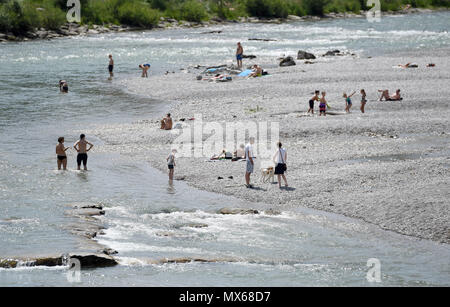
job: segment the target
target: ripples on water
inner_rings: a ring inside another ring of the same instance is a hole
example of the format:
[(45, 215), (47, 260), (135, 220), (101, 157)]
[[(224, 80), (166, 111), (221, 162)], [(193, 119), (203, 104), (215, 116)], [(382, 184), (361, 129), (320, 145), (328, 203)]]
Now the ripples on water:
[[(92, 152), (89, 162), (92, 172), (55, 172), (54, 149), (58, 135), (66, 136), (66, 146), (72, 145), (83, 130), (99, 123), (129, 122), (162, 110), (166, 103), (130, 94), (106, 78), (107, 54), (114, 54), (116, 80), (139, 77), (138, 63), (151, 62), (151, 73), (158, 74), (197, 64), (231, 63), (236, 41), (243, 41), (247, 53), (264, 58), (296, 53), (300, 48), (319, 53), (332, 49), (351, 50), (365, 56), (415, 49), (448, 47), (450, 43), (448, 13), (383, 18), (381, 23), (368, 24), (364, 19), (337, 20), (276, 25), (230, 25), (222, 27), (223, 33), (218, 35), (199, 34), (206, 29), (191, 29), (124, 33), (0, 45), (0, 256), (34, 255), (41, 253), (59, 253), (78, 248), (78, 243), (64, 228), (68, 221), (65, 204), (82, 201), (101, 203), (106, 206), (107, 216), (103, 219), (110, 227), (99, 241), (120, 251), (120, 267), (82, 272), (84, 285), (365, 285), (367, 258), (378, 257), (382, 259), (385, 285), (420, 285), (449, 284), (448, 248), (429, 242), (423, 242), (383, 232), (354, 221), (312, 212), (293, 212), (275, 216), (264, 215), (224, 216), (215, 212), (225, 206), (255, 206), (229, 198), (194, 190), (181, 183), (169, 187), (164, 176), (137, 161), (115, 155)], [(0, 285), (26, 285), (57, 284), (66, 282), (64, 269), (23, 268), (18, 270), (0, 270)], [(153, 260), (166, 257), (196, 257), (221, 260), (228, 259), (234, 262), (172, 264), (149, 264)], [(58, 82), (61, 78), (69, 81), (70, 93), (65, 95), (58, 92)], [(250, 37), (278, 39), (267, 43), (247, 41)], [(69, 168), (74, 169), (74, 153), (72, 149), (69, 153)], [(89, 134), (88, 139), (100, 146), (103, 141)]]

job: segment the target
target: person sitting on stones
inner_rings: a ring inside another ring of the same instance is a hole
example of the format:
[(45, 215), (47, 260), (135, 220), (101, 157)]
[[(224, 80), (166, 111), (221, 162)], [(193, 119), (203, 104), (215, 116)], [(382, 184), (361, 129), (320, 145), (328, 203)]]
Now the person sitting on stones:
[(263, 70), (260, 65), (254, 64), (256, 65), (253, 65), (252, 69), (252, 73), (250, 74), (248, 78), (255, 77), (261, 77), (263, 72)]
[(172, 120), (171, 115), (172, 114), (168, 113), (165, 118), (164, 117), (161, 121), (161, 128), (159, 129), (166, 130), (171, 130), (173, 125), (173, 121)]
[(385, 101), (399, 101), (403, 99), (401, 96), (400, 91), (400, 89), (397, 89), (396, 93), (394, 95), (390, 95), (389, 92), (389, 90), (385, 89), (387, 90), (379, 90), (377, 91), (382, 93), (380, 99), (379, 99), (381, 102), (384, 97)]
[(399, 63), (398, 67), (403, 68), (418, 68), (418, 64), (409, 62), (409, 63), (404, 64), (406, 65), (400, 64)]

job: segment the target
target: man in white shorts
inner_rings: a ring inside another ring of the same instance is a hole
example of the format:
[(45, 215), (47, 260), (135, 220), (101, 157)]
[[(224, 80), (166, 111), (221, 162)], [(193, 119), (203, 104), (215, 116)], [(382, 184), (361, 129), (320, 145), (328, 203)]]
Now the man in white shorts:
[(255, 137), (250, 137), (249, 142), (245, 147), (246, 170), (245, 176), (246, 186), (247, 188), (251, 188), (253, 187), (250, 183), (250, 177), (254, 170), (253, 149), (252, 145), (253, 145), (255, 141)]

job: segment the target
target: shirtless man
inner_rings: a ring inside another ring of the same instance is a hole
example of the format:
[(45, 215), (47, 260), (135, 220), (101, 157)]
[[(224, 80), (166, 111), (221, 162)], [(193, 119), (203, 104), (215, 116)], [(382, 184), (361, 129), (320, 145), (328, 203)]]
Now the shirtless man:
[(400, 89), (398, 89), (394, 95), (389, 95), (389, 90), (385, 89), (387, 90), (379, 90), (377, 91), (382, 93), (382, 94), (379, 100), (382, 101), (383, 97), (386, 101), (399, 101), (403, 99), (401, 96), (400, 91)]
[(164, 117), (161, 121), (161, 129), (166, 130), (171, 130), (173, 125), (173, 122), (170, 113), (168, 113), (165, 118)]
[(258, 65), (254, 64), (256, 65), (253, 65), (252, 72), (249, 76), (248, 78), (257, 77), (261, 77), (263, 72), (262, 68)]
[(66, 151), (70, 148), (64, 146), (64, 137), (59, 137), (58, 140), (58, 145), (57, 143), (56, 148), (57, 162), (58, 170), (61, 170), (61, 166), (63, 166), (63, 170), (66, 170), (67, 164), (67, 160)]
[[(77, 169), (80, 170), (81, 163), (83, 162), (84, 170), (87, 170), (87, 161), (88, 157), (87, 152), (91, 150), (94, 145), (85, 140), (85, 136), (86, 135), (82, 134), (80, 136), (80, 140), (75, 143), (74, 145), (74, 149), (78, 152), (77, 159), (77, 165), (78, 165)], [(87, 145), (89, 145), (89, 148), (87, 148)]]
[(114, 61), (111, 54), (109, 54), (109, 63), (108, 68), (110, 76), (110, 79), (114, 76), (113, 71), (114, 65)]
[(242, 67), (242, 63), (243, 53), (244, 51), (242, 46), (240, 42), (238, 42), (237, 45), (236, 55), (237, 63), (238, 68), (241, 69)]
[(142, 69), (142, 73), (141, 77), (147, 77), (148, 79), (148, 71), (151, 65), (149, 64), (140, 64), (139, 67), (140, 68)]
[(314, 103), (315, 101), (319, 101), (320, 100), (319, 96), (320, 92), (319, 90), (316, 90), (314, 95), (309, 101), (309, 108), (307, 113), (315, 114), (314, 113)]

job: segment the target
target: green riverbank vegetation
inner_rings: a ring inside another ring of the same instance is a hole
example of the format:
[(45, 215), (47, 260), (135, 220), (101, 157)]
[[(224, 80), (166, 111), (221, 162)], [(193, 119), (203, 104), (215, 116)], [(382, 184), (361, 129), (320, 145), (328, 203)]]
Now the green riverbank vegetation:
[[(237, 20), (241, 17), (276, 18), (285, 18), (289, 15), (304, 16), (308, 15), (319, 16), (330, 13), (358, 12), (370, 9), (366, 6), (367, 0), (80, 0), (81, 8), (81, 23), (88, 25), (105, 25), (112, 24), (148, 28), (155, 27), (160, 21), (162, 17), (199, 23), (213, 18), (225, 20)], [(18, 35), (41, 28), (55, 30), (66, 23), (67, 5), (67, 0), (0, 0), (0, 32)], [(450, 7), (450, 0), (381, 0), (381, 10), (386, 11), (393, 11), (402, 10), (407, 5), (416, 8), (425, 8)]]

